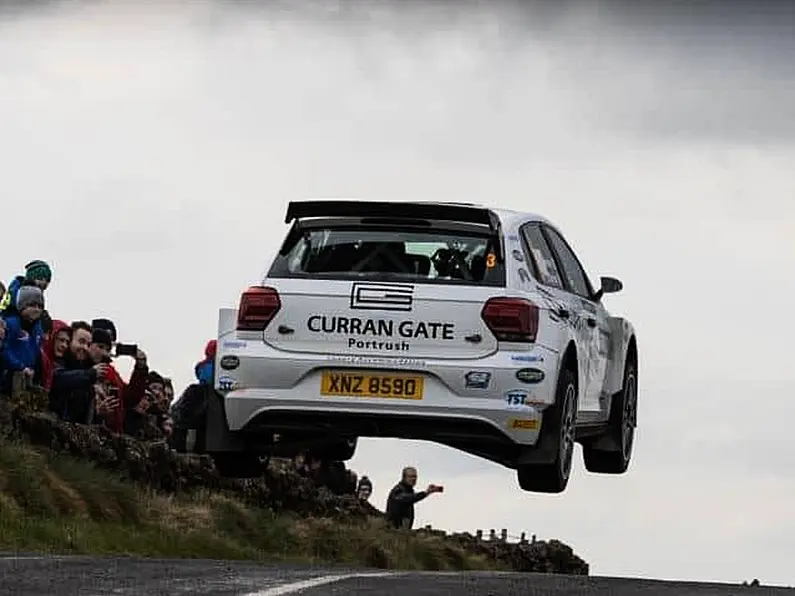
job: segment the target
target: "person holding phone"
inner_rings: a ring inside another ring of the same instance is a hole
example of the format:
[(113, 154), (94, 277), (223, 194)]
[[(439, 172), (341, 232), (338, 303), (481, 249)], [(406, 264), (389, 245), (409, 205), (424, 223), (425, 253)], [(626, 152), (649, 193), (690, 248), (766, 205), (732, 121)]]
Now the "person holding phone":
[(105, 391), (105, 396), (114, 396), (113, 400), (106, 402), (118, 405), (110, 412), (104, 412), (103, 421), (113, 432), (124, 433), (126, 415), (129, 409), (135, 407), (144, 395), (148, 373), (148, 366), (146, 356), (137, 346), (115, 343), (116, 355), (133, 356), (136, 360), (129, 383), (125, 383), (112, 363), (111, 355), (114, 342), (112, 333), (105, 328), (99, 327), (92, 330), (92, 340), (89, 349), (89, 353), (93, 362), (104, 367), (102, 380), (111, 389)]
[(414, 505), (432, 494), (443, 492), (444, 488), (440, 485), (431, 484), (423, 491), (415, 492), (414, 488), (417, 482), (418, 474), (415, 467), (405, 467), (402, 471), (401, 481), (391, 490), (388, 496), (386, 510), (386, 516), (390, 525), (398, 529), (411, 529), (414, 523), (415, 513)]
[(122, 405), (117, 388), (106, 383), (98, 383), (94, 386), (95, 396), (95, 411), (97, 416), (112, 423)]

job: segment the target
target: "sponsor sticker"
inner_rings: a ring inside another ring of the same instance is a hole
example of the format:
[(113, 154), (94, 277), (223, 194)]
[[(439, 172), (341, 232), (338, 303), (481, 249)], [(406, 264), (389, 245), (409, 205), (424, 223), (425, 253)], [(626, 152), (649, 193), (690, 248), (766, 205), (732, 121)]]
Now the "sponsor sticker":
[(536, 354), (511, 354), (511, 360), (515, 362), (544, 362), (543, 356)]
[(377, 366), (395, 368), (425, 368), (428, 363), (424, 360), (415, 358), (399, 357), (393, 358), (387, 357), (350, 356), (342, 355), (331, 355), (326, 358), (327, 361), (348, 364), (360, 367), (373, 366)]
[(529, 406), (531, 401), (531, 395), (527, 390), (521, 389), (514, 389), (505, 393), (506, 406), (511, 409), (521, 409)]
[(224, 355), (220, 360), (220, 367), (225, 370), (233, 370), (238, 368), (240, 364), (240, 360), (238, 356), (234, 355)]
[(491, 373), (486, 371), (470, 371), (465, 376), (465, 387), (471, 389), (487, 389), (491, 380)]
[(542, 370), (535, 368), (524, 368), (516, 371), (515, 376), (521, 382), (531, 384), (536, 384), (542, 382), (546, 376)]
[(222, 348), (228, 348), (232, 349), (241, 348), (245, 348), (248, 342), (242, 341), (229, 340), (222, 343)]
[(539, 420), (533, 419), (511, 418), (508, 422), (508, 427), (512, 430), (538, 430), (539, 426)]
[(354, 282), (351, 289), (350, 302), (350, 309), (396, 311), (412, 311), (414, 285), (402, 284), (381, 284)]
[(310, 332), (325, 335), (335, 334), (347, 336), (347, 347), (351, 349), (393, 352), (405, 352), (411, 350), (411, 340), (455, 341), (455, 323), (439, 321), (408, 320), (398, 320), (379, 318), (342, 316), (334, 315), (311, 315), (307, 320), (307, 328)]
[(219, 389), (223, 391), (231, 391), (235, 390), (239, 388), (239, 384), (237, 380), (230, 376), (221, 375), (218, 380)]

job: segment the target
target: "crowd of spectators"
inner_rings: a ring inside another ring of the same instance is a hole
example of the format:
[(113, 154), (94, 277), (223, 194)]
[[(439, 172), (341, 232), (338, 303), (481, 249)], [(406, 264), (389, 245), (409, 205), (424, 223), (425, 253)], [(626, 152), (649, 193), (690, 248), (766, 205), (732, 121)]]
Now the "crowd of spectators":
[[(98, 318), (68, 322), (52, 318), (45, 306), (45, 293), (52, 280), (52, 270), (49, 264), (35, 259), (25, 266), (24, 274), (15, 277), (7, 287), (0, 283), (0, 394), (11, 397), (24, 393), (45, 393), (50, 410), (64, 421), (105, 426), (114, 432), (136, 436), (158, 434), (168, 439), (173, 433), (173, 422), (168, 411), (175, 392), (171, 380), (150, 368), (146, 354), (134, 344), (124, 344), (118, 341), (116, 326), (110, 319)], [(114, 359), (133, 358), (134, 364), (129, 380), (125, 381), (114, 366)]]
[[(44, 294), (52, 280), (52, 269), (48, 263), (36, 259), (27, 264), (23, 275), (15, 277), (7, 288), (0, 282), (0, 394), (13, 398), (21, 393), (45, 393), (50, 411), (64, 421), (105, 426), (113, 432), (146, 439), (163, 437), (179, 450), (193, 450), (186, 444), (195, 442), (195, 438), (175, 436), (171, 408), (174, 396), (172, 381), (150, 368), (146, 354), (137, 345), (118, 342), (116, 324), (105, 318), (67, 322), (52, 318), (46, 309)], [(408, 467), (403, 470), (401, 482), (392, 489), (388, 498), (387, 513), (390, 523), (396, 527), (411, 527), (414, 519), (414, 505), (429, 495), (444, 490), (440, 486), (430, 485), (426, 491), (414, 492), (417, 475), (416, 468)], [(334, 475), (333, 463), (303, 452), (292, 461), (296, 472), (320, 482), (327, 476)], [(202, 388), (213, 383), (217, 341), (212, 339), (205, 345), (204, 358), (195, 365), (195, 393), (200, 394)], [(125, 382), (114, 365), (115, 358), (133, 358), (134, 364), (129, 380)], [(363, 476), (356, 487), (357, 497), (366, 503), (372, 495), (373, 485), (368, 476)], [(193, 405), (189, 387), (175, 413), (185, 418), (182, 409), (201, 409)]]

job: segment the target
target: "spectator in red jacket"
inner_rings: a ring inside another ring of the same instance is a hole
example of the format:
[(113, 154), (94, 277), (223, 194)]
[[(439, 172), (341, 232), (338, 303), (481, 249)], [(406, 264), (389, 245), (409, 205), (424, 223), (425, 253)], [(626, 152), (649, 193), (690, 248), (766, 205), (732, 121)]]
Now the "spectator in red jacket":
[(89, 351), (93, 362), (97, 364), (108, 363), (104, 380), (104, 395), (113, 400), (115, 406), (110, 410), (100, 408), (100, 413), (106, 425), (114, 432), (123, 433), (126, 411), (136, 406), (142, 399), (147, 386), (148, 368), (145, 352), (138, 350), (136, 361), (129, 383), (125, 383), (116, 369), (110, 362), (110, 357), (113, 341), (112, 335), (104, 328), (94, 328), (92, 334), (92, 341)]
[(42, 357), (41, 361), (42, 369), (42, 387), (49, 392), (52, 387), (55, 366), (62, 363), (67, 352), (71, 341), (71, 329), (68, 323), (61, 320), (53, 320), (50, 335), (42, 349)]

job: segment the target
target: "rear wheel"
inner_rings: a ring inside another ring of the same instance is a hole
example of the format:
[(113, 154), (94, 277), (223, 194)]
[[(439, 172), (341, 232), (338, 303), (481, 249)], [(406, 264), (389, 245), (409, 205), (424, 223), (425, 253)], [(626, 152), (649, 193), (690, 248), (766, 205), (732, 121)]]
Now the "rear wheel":
[(560, 374), (554, 404), (545, 410), (538, 445), (534, 448), (548, 449), (554, 453), (552, 462), (525, 464), (518, 465), (517, 472), (519, 485), (524, 491), (544, 493), (559, 493), (564, 491), (569, 481), (574, 449), (577, 402), (577, 389), (576, 374), (569, 368), (564, 368)]
[(583, 453), (586, 470), (592, 473), (613, 474), (620, 474), (625, 473), (631, 460), (635, 430), (637, 423), (637, 365), (634, 360), (628, 359), (625, 366), (625, 371), (622, 389), (619, 393), (613, 396), (609, 424), (606, 436), (583, 445)]

